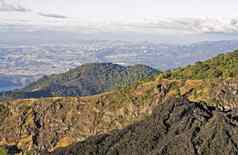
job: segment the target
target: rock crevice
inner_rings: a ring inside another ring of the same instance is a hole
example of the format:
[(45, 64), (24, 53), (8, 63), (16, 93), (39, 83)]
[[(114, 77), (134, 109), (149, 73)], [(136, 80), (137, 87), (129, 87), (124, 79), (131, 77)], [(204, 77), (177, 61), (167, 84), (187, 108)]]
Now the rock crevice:
[(172, 98), (155, 108), (152, 115), (145, 120), (121, 130), (116, 130), (106, 135), (91, 137), (85, 141), (76, 144), (69, 147), (63, 148), (50, 153), (54, 155), (65, 155), (72, 154), (83, 155), (87, 154), (104, 155), (118, 154), (119, 155), (144, 154), (155, 155), (185, 155), (205, 155), (211, 154), (224, 155), (238, 154), (238, 140), (237, 109), (227, 110), (229, 111), (223, 111), (218, 108), (208, 106), (205, 104), (191, 102), (184, 98), (180, 99)]

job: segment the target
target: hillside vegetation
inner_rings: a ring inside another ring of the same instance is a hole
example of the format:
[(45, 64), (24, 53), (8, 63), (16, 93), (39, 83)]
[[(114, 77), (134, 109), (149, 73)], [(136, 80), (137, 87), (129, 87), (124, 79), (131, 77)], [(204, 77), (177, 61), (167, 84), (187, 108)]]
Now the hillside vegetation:
[[(170, 98), (187, 98), (191, 102), (198, 102), (206, 107), (207, 105), (216, 107), (217, 111), (222, 111), (238, 107), (238, 80), (236, 77), (236, 69), (232, 69), (230, 78), (224, 79), (219, 77), (199, 79), (189, 79), (183, 74), (184, 78), (178, 77), (172, 78), (173, 73), (165, 79), (161, 78), (164, 74), (149, 80), (142, 80), (132, 85), (94, 96), (82, 97), (56, 97), (40, 99), (33, 99), (6, 101), (0, 103), (0, 134), (0, 145), (5, 146), (10, 144), (25, 153), (39, 152), (44, 151), (53, 151), (61, 147), (65, 147), (75, 143), (86, 139), (90, 136), (109, 133), (112, 129), (121, 129), (145, 119), (149, 117), (155, 107)], [(231, 57), (232, 63), (236, 64), (237, 51), (221, 56), (223, 57)], [(213, 59), (201, 63), (207, 63), (214, 64)], [(223, 72), (228, 72), (228, 67), (224, 67)], [(223, 61), (223, 65), (226, 66), (229, 61)], [(190, 70), (188, 65), (184, 70)], [(218, 59), (219, 56), (214, 58), (214, 61)], [(222, 65), (217, 65), (217, 67), (222, 68)], [(230, 55), (234, 55), (235, 59)], [(214, 119), (218, 118), (214, 116)]]
[(91, 137), (85, 141), (79, 143), (66, 148), (60, 149), (49, 154), (52, 155), (73, 155), (71, 154), (84, 155), (88, 154), (97, 155), (155, 155), (229, 155), (238, 153), (238, 138), (237, 133), (238, 129), (237, 114), (238, 110), (236, 109), (225, 112), (213, 107), (208, 106), (203, 104), (190, 102), (184, 98), (179, 99), (172, 99), (156, 107), (151, 116), (140, 122), (129, 126), (121, 130), (115, 130), (107, 134)]
[(189, 80), (155, 80), (157, 81), (147, 82), (129, 88), (89, 97), (59, 97), (40, 99), (34, 99), (10, 101), (0, 104), (0, 131), (0, 145), (5, 145), (10, 144), (14, 145), (19, 149), (25, 152), (38, 152), (46, 150), (52, 151), (58, 148), (68, 146), (77, 142), (84, 140), (90, 136), (106, 133), (114, 129), (121, 129), (129, 125), (148, 117), (156, 106), (171, 97), (186, 97), (193, 101), (205, 103), (209, 105), (213, 105), (221, 109), (230, 109), (238, 106), (238, 94), (233, 92), (238, 89), (238, 80), (215, 81)]
[(107, 63), (94, 63), (90, 64), (86, 64), (74, 69), (72, 69), (65, 73), (48, 76), (46, 76), (31, 84), (25, 88), (17, 91), (1, 93), (2, 99), (27, 98), (53, 97), (54, 96), (88, 96), (97, 94), (112, 90), (120, 87), (124, 87), (132, 84), (138, 81), (143, 79), (148, 78), (159, 73), (160, 72), (148, 66), (142, 65), (136, 65), (127, 67), (115, 64)]
[(192, 65), (188, 65), (187, 67), (175, 69), (176, 70), (169, 71), (160, 76), (162, 77), (160, 78), (179, 79), (212, 79), (217, 78), (224, 79), (238, 77), (238, 50), (235, 51), (230, 53), (225, 54), (221, 54), (217, 56), (206, 61), (200, 62), (198, 62)]

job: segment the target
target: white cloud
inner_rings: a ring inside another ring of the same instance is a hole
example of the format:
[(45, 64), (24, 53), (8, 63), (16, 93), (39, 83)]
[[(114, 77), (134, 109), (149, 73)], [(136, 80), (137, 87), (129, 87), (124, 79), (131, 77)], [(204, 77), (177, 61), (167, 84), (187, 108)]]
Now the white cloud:
[(0, 11), (7, 12), (12, 12), (10, 11), (19, 12), (27, 12), (31, 10), (26, 8), (25, 9), (22, 5), (21, 6), (19, 2), (10, 3), (5, 1), (6, 0), (0, 0)]
[(139, 21), (132, 23), (122, 24), (123, 27), (127, 26), (128, 29), (144, 31), (157, 32), (168, 32), (175, 33), (173, 32), (190, 33), (237, 33), (238, 31), (238, 18), (207, 18), (203, 17), (205, 18), (152, 18)]
[(122, 18), (113, 20), (85, 20), (78, 18), (74, 18), (68, 17), (61, 15), (56, 14), (38, 13), (31, 12), (26, 14), (19, 14), (13, 13), (12, 18), (6, 16), (11, 13), (6, 13), (4, 16), (0, 17), (0, 23), (15, 25), (23, 25), (40, 26), (50, 28), (48, 29), (57, 27), (57, 30), (62, 30), (66, 31), (68, 30), (72, 31), (89, 32), (89, 31), (96, 32), (136, 32), (141, 33), (164, 34), (195, 34), (218, 33), (225, 33), (229, 34), (234, 33), (238, 33), (238, 18), (156, 18), (149, 18), (137, 20), (131, 20), (129, 21)]
[(148, 33), (169, 34), (174, 34), (179, 33), (183, 34), (212, 33), (238, 33), (238, 18), (235, 18), (234, 14), (238, 14), (238, 2), (234, 0), (230, 0), (230, 3), (224, 0), (210, 0), (206, 2), (198, 0), (183, 0), (179, 1), (169, 0), (164, 1), (160, 0), (121, 0), (117, 1), (109, 0), (68, 0), (67, 2), (64, 0), (12, 0), (0, 0), (0, 23), (19, 25), (30, 25), (50, 27), (59, 27), (65, 30), (83, 31), (118, 32), (124, 32), (128, 31)]

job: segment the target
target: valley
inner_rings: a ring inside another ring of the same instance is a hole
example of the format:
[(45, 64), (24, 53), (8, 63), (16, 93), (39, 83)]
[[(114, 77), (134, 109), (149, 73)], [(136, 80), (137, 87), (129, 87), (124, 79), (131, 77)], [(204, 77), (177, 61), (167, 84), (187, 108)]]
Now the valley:
[(237, 14), (238, 6), (238, 0), (212, 0), (206, 1), (192, 0), (117, 0), (0, 0), (0, 155), (238, 155), (238, 18)]
[[(125, 154), (125, 150), (129, 150), (134, 153), (152, 152), (157, 152), (161, 154), (173, 154), (177, 147), (168, 150), (164, 143), (173, 148), (166, 137), (174, 137), (176, 140), (179, 136), (190, 145), (190, 143), (195, 144), (193, 140), (203, 139), (203, 143), (192, 147), (187, 150), (189, 152), (198, 151), (214, 153), (222, 154), (219, 150), (213, 150), (211, 145), (218, 145), (222, 144), (223, 140), (215, 140), (222, 134), (221, 138), (227, 141), (235, 141), (226, 145), (219, 149), (227, 149), (232, 147), (231, 151), (236, 149), (236, 140), (226, 135), (236, 134), (236, 125), (231, 128), (229, 124), (233, 123), (237, 124), (235, 110), (238, 105), (238, 82), (236, 77), (238, 64), (237, 51), (228, 53), (219, 55), (206, 61), (204, 61), (182, 68), (161, 73), (150, 78), (146, 78), (128, 86), (116, 89), (92, 96), (82, 97), (62, 97), (62, 96), (46, 98), (24, 99), (2, 101), (0, 105), (0, 119), (2, 123), (0, 126), (0, 144), (5, 151), (18, 151), (25, 154), (68, 154), (72, 151), (78, 154), (86, 154), (88, 151), (105, 153), (104, 150), (111, 150), (108, 154), (114, 154), (116, 150), (119, 154)], [(195, 132), (199, 134), (190, 141), (184, 135)], [(209, 145), (204, 142), (205, 137), (213, 134), (217, 138), (208, 140)], [(155, 147), (155, 140), (150, 136), (161, 136), (163, 137)], [(136, 147), (141, 146), (146, 147), (143, 149), (136, 149), (127, 145), (131, 144)], [(212, 124), (219, 124), (221, 128), (213, 130)], [(124, 149), (117, 149), (117, 147), (111, 147), (111, 143), (118, 147), (123, 146)], [(119, 142), (117, 134), (125, 140)], [(202, 70), (198, 69), (206, 64), (208, 66)], [(14, 149), (7, 149), (8, 145), (12, 145)], [(212, 74), (216, 71), (220, 71), (220, 74)], [(218, 120), (223, 120), (224, 124), (220, 124)], [(217, 75), (208, 77), (204, 75)], [(180, 151), (185, 151), (183, 146)], [(130, 135), (135, 133), (136, 137)], [(207, 122), (206, 118), (211, 118)], [(114, 139), (119, 143), (114, 143)], [(139, 142), (134, 140), (139, 138)], [(214, 134), (218, 131), (219, 135)], [(143, 143), (144, 140), (149, 143)], [(205, 131), (209, 131), (208, 135)]]
[(200, 42), (188, 44), (168, 44), (148, 42), (137, 42), (117, 41), (81, 40), (76, 43), (68, 44), (57, 43), (47, 44), (28, 44), (24, 45), (2, 44), (0, 50), (0, 79), (6, 76), (15, 76), (17, 79), (25, 76), (32, 77), (29, 81), (25, 83), (13, 81), (9, 79), (11, 83), (15, 83), (13, 88), (21, 88), (45, 75), (58, 74), (79, 66), (86, 63), (101, 62), (111, 62), (115, 64), (127, 65), (144, 64), (163, 71), (187, 65), (199, 61), (205, 60), (220, 53), (232, 51), (237, 48), (238, 41), (232, 40)]

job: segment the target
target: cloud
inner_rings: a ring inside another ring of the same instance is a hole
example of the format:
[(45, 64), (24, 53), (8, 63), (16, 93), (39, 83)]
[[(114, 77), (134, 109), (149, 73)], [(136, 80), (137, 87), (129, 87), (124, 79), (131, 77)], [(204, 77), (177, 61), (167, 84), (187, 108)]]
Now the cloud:
[(137, 19), (125, 18), (115, 18), (114, 20), (100, 19), (96, 20), (92, 19), (84, 19), (68, 16), (61, 15), (56, 13), (56, 14), (37, 12), (32, 11), (29, 13), (25, 14), (2, 12), (0, 15), (0, 23), (12, 24), (21, 25), (40, 25), (49, 29), (57, 27), (58, 29), (66, 31), (89, 32), (118, 32), (116, 33), (125, 32), (131, 32), (152, 34), (165, 35), (182, 35), (186, 34), (190, 35), (197, 34), (207, 34), (211, 33), (222, 34), (238, 34), (238, 18), (225, 18), (227, 17), (213, 18), (202, 17), (196, 18), (168, 18), (154, 17)]
[(122, 27), (126, 25), (127, 29), (143, 31), (158, 32), (170, 32), (174, 33), (175, 31), (177, 32), (192, 33), (238, 33), (238, 19), (234, 18), (162, 18), (164, 19), (159, 18), (155, 18), (153, 19), (149, 19), (132, 23), (122, 24)]
[(18, 3), (20, 2), (11, 3), (11, 4), (6, 2), (5, 0), (0, 0), (0, 11), (3, 12), (13, 12), (11, 11), (18, 12), (27, 12), (31, 10), (26, 8), (25, 8)]
[(57, 14), (53, 14), (41, 13), (37, 13), (41, 16), (52, 18), (64, 19), (68, 18), (68, 17), (61, 15)]

